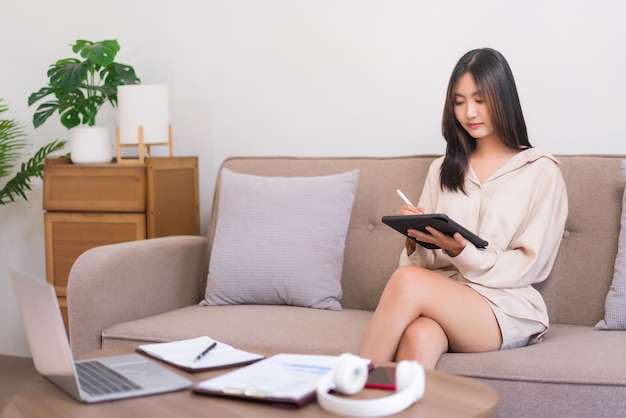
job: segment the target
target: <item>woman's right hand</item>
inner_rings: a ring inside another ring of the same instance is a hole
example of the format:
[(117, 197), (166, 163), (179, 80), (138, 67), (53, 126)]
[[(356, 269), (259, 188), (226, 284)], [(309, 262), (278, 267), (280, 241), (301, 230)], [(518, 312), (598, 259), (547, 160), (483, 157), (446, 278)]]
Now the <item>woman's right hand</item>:
[(419, 205), (421, 206), (416, 207), (412, 205), (403, 205), (398, 213), (398, 215), (419, 215), (424, 214), (425, 210), (423, 206)]
[[(425, 210), (423, 206), (419, 205), (416, 207), (412, 205), (404, 205), (400, 208), (399, 215), (419, 215), (424, 214)], [(415, 241), (408, 238), (406, 238), (405, 243), (405, 247), (407, 251), (407, 255), (410, 255), (414, 253), (416, 249), (416, 245), (417, 245)]]

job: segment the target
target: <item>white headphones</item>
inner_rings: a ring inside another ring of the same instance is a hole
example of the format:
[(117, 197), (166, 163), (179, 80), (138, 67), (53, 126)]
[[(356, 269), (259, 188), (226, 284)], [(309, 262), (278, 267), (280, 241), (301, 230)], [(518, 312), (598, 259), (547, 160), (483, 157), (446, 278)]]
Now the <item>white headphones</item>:
[(331, 389), (345, 395), (353, 395), (359, 392), (364, 388), (369, 372), (369, 365), (370, 361), (349, 353), (344, 353), (340, 357), (338, 362), (329, 373), (322, 378), (317, 388), (317, 401), (323, 409), (336, 414), (355, 417), (377, 417), (399, 413), (421, 399), (424, 393), (425, 385), (425, 375), (424, 368), (416, 361), (400, 361), (396, 367), (396, 393), (380, 398), (360, 400), (341, 398), (330, 394)]

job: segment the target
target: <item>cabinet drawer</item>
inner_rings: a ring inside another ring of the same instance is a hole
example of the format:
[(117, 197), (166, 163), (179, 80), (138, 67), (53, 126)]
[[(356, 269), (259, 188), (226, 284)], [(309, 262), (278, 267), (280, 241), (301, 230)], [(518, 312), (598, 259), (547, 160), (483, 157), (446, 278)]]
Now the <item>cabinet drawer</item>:
[(145, 169), (143, 165), (131, 165), (123, 166), (115, 164), (87, 165), (70, 164), (68, 160), (60, 159), (46, 160), (44, 167), (44, 199), (43, 206), (45, 210), (68, 211), (125, 212), (144, 212), (146, 205), (146, 188)]
[(87, 213), (45, 212), (44, 216), (46, 259), (46, 274), (48, 281), (54, 285), (58, 296), (66, 296), (66, 289), (69, 272), (75, 260), (85, 251), (94, 247), (98, 246), (142, 239), (146, 239), (146, 221), (145, 214), (125, 213)]

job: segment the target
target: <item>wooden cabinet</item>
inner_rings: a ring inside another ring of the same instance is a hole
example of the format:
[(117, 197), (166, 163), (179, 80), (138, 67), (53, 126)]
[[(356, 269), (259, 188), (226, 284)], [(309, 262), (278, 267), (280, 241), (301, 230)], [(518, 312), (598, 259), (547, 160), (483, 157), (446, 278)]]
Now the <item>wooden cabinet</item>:
[(44, 166), (43, 198), (45, 238), (46, 273), (47, 281), (54, 285), (67, 330), (67, 281), (71, 267), (80, 254), (89, 249), (97, 246), (135, 240), (174, 235), (199, 235), (198, 157), (152, 157), (145, 159), (144, 163), (104, 164), (71, 164), (69, 159), (61, 158), (46, 159)]

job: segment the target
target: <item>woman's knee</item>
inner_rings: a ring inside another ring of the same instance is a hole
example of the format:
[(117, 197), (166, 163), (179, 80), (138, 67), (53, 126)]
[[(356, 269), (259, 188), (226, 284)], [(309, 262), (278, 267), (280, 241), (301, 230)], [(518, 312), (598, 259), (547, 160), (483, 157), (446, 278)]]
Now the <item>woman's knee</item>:
[(432, 272), (423, 268), (414, 266), (402, 266), (395, 270), (385, 286), (385, 292), (390, 298), (399, 299), (403, 297), (409, 297), (416, 302), (419, 297), (428, 295), (428, 284), (429, 276)]
[(420, 279), (425, 269), (419, 267), (413, 266), (402, 266), (395, 270), (387, 283), (386, 287), (399, 290), (407, 290), (407, 288), (416, 286), (416, 284)]
[(445, 333), (439, 324), (429, 318), (424, 317), (420, 317), (407, 326), (403, 334), (402, 338), (409, 342), (418, 343), (426, 341), (441, 340), (445, 337)]
[(427, 333), (423, 326), (419, 325), (418, 321), (414, 321), (406, 327), (402, 335), (401, 340), (401, 344), (407, 349), (412, 351), (415, 347), (419, 347), (421, 341), (428, 340)]
[(435, 358), (448, 350), (448, 342), (446, 334), (440, 326), (434, 321), (429, 318), (421, 317), (409, 324), (403, 332), (398, 349), (397, 356), (401, 359), (412, 358), (422, 360), (430, 357)]

